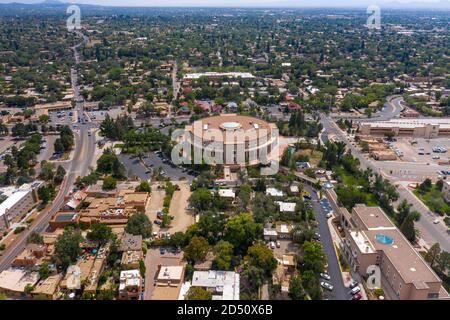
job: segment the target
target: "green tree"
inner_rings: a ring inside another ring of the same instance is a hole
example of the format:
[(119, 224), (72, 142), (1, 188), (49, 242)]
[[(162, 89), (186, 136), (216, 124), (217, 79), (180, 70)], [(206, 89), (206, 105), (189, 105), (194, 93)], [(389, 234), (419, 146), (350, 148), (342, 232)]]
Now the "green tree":
[(111, 228), (107, 225), (103, 223), (97, 223), (99, 222), (95, 223), (91, 226), (91, 230), (88, 232), (86, 236), (88, 240), (93, 241), (97, 243), (101, 246), (105, 244), (110, 240), (113, 238), (113, 233)]
[(302, 247), (304, 268), (308, 270), (311, 270), (318, 274), (318, 273), (323, 272), (326, 261), (325, 254), (322, 247), (320, 243), (315, 242), (305, 241)]
[(45, 262), (41, 264), (39, 268), (39, 275), (41, 279), (45, 279), (49, 277), (51, 275), (51, 271), (47, 262)]
[(56, 193), (56, 192), (55, 188), (53, 184), (48, 184), (50, 185), (43, 186), (39, 188), (38, 189), (38, 196), (44, 205), (46, 204), (55, 197)]
[(42, 235), (38, 233), (33, 231), (29, 236), (27, 239), (27, 243), (39, 244), (43, 244), (44, 243)]
[(274, 258), (273, 251), (265, 245), (260, 243), (257, 243), (248, 248), (247, 257), (246, 255), (245, 259), (250, 265), (262, 269), (268, 277), (270, 276), (277, 266), (277, 260)]
[(293, 300), (304, 300), (305, 296), (305, 292), (302, 285), (302, 281), (300, 276), (295, 276), (291, 281), (289, 285), (289, 297)]
[(81, 253), (80, 245), (83, 240), (80, 230), (75, 229), (71, 227), (67, 227), (61, 235), (58, 236), (55, 245), (55, 249), (53, 257), (54, 262), (65, 270), (70, 265), (75, 262)]
[(233, 245), (230, 243), (224, 240), (220, 240), (214, 247), (214, 251), (215, 255), (214, 263), (215, 267), (219, 270), (224, 270), (226, 271), (231, 269), (231, 264), (233, 253)]
[(60, 165), (59, 165), (56, 170), (56, 173), (54, 178), (54, 182), (59, 185), (60, 184), (61, 184), (64, 179), (64, 178), (66, 174), (66, 170)]
[(401, 223), (400, 230), (404, 235), (410, 242), (414, 242), (416, 239), (416, 231), (414, 225), (414, 218), (411, 214), (407, 216), (402, 224)]
[(53, 163), (45, 161), (42, 161), (41, 164), (41, 170), (39, 176), (40, 179), (47, 181), (53, 180), (53, 179), (55, 175), (55, 166)]
[(211, 193), (211, 191), (205, 188), (199, 188), (192, 193), (189, 199), (189, 203), (190, 207), (194, 209), (196, 212), (200, 212), (205, 211), (209, 209), (211, 209), (213, 201), (213, 196)]
[(144, 260), (140, 259), (142, 260), (139, 260), (139, 267), (140, 273), (142, 277), (145, 277), (146, 270), (146, 266)]
[(145, 213), (139, 212), (130, 217), (125, 228), (125, 232), (135, 235), (142, 235), (143, 238), (148, 238), (151, 236), (152, 230), (152, 225)]
[(137, 191), (140, 192), (146, 192), (150, 193), (151, 191), (151, 187), (148, 181), (141, 181), (138, 187), (137, 186)]
[(102, 189), (105, 190), (113, 190), (116, 188), (117, 184), (117, 180), (112, 176), (108, 176), (104, 178), (103, 181)]
[(184, 257), (188, 260), (190, 260), (196, 262), (203, 261), (205, 258), (209, 249), (209, 244), (207, 240), (205, 238), (197, 236), (194, 236), (189, 243), (184, 249)]
[(439, 243), (435, 243), (435, 244), (430, 247), (430, 248), (426, 253), (424, 257), (425, 260), (429, 263), (432, 268), (435, 266), (436, 261), (441, 253), (441, 249)]
[(252, 216), (248, 213), (242, 213), (236, 215), (232, 217), (226, 222), (225, 231), (225, 239), (233, 245), (236, 253), (241, 254), (246, 252), (248, 247), (257, 239), (261, 237), (263, 226), (262, 225), (254, 222)]

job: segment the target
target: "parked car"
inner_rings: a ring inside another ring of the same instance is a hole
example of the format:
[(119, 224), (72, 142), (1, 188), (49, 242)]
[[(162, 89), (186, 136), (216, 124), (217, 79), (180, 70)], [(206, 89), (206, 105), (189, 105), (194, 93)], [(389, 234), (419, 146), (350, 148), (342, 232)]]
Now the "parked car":
[(324, 288), (331, 291), (333, 290), (333, 286), (327, 282), (323, 281), (319, 283), (321, 284), (320, 285)]
[(352, 296), (352, 300), (361, 300), (362, 298), (362, 297), (361, 293), (356, 293), (356, 294)]
[(320, 276), (324, 279), (330, 281), (331, 279), (330, 275), (329, 275), (326, 273), (320, 273)]
[(281, 245), (280, 241), (277, 241), (276, 243), (276, 247), (279, 248), (281, 247)]
[(439, 224), (440, 220), (438, 219), (434, 219), (433, 222), (433, 224)]
[(356, 281), (352, 281), (349, 286), (350, 289), (352, 289), (357, 286), (358, 286), (359, 283)]
[(166, 250), (164, 247), (160, 247), (160, 254), (165, 254)]
[(354, 295), (360, 292), (361, 290), (359, 286), (357, 286), (353, 288), (352, 287), (351, 294)]
[(271, 241), (270, 243), (270, 247), (271, 249), (275, 249), (275, 246), (276, 248), (275, 242)]
[(161, 225), (163, 223), (159, 220), (154, 220), (154, 224), (159, 225)]

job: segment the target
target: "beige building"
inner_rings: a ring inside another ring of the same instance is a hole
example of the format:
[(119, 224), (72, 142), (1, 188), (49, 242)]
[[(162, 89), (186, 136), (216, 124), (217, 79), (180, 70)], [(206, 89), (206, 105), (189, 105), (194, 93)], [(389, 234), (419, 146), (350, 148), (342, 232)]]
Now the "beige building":
[(60, 283), (62, 279), (62, 275), (60, 274), (56, 274), (58, 275), (53, 275), (41, 281), (36, 285), (34, 290), (32, 291), (32, 295), (33, 297), (38, 296), (44, 296), (49, 300), (55, 300), (57, 297), (59, 286)]
[(450, 135), (450, 118), (428, 118), (424, 119), (394, 119), (389, 121), (373, 122), (363, 122), (359, 124), (359, 133), (362, 135), (369, 135), (382, 136), (393, 133), (396, 136), (421, 137), (429, 139), (430, 138), (435, 138)]
[(11, 223), (18, 220), (21, 217), (26, 214), (31, 210), (38, 204), (39, 200), (37, 192), (37, 188), (41, 185), (41, 182), (36, 182), (32, 184), (27, 184), (20, 187), (11, 191), (9, 190), (2, 193), (7, 196), (6, 200), (0, 204), (0, 232), (10, 227)]
[(0, 293), (3, 293), (9, 296), (15, 296), (19, 297), (22, 296), (26, 296), (25, 292), (27, 287), (33, 286), (38, 282), (39, 278), (39, 272), (30, 272), (25, 270), (12, 268), (4, 271), (0, 273)]
[(180, 141), (186, 142), (194, 151), (194, 158), (190, 161), (199, 161), (207, 155), (210, 157), (209, 163), (214, 164), (236, 165), (241, 166), (258, 164), (262, 162), (262, 158), (267, 154), (266, 163), (275, 157), (279, 157), (278, 150), (278, 134), (276, 125), (257, 118), (232, 114), (221, 114), (223, 115), (201, 119), (186, 127), (186, 131), (184, 136), (180, 137)]
[(450, 297), (443, 287), (440, 279), (385, 214), (379, 207), (368, 207), (359, 203), (353, 209), (351, 213), (341, 207), (339, 219), (345, 233), (345, 238), (341, 245), (341, 249), (352, 269), (364, 278), (368, 277), (367, 268), (373, 264), (381, 268), (381, 285), (389, 299), (412, 300), (439, 299), (449, 299)]

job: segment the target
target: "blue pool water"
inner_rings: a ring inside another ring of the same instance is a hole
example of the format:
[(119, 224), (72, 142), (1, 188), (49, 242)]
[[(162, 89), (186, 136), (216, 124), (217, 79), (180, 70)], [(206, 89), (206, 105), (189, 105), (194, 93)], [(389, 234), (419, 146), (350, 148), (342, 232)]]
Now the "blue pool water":
[(383, 244), (388, 245), (392, 245), (394, 241), (393, 238), (383, 234), (378, 234), (375, 236), (375, 240), (380, 243)]

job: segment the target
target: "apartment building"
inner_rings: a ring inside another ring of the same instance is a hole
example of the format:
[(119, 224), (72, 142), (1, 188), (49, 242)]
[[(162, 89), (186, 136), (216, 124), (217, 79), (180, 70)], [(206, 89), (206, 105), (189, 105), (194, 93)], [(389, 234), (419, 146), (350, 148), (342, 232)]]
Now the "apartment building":
[(381, 285), (388, 297), (392, 299), (409, 300), (444, 299), (450, 299), (449, 295), (442, 286), (442, 282), (421, 256), (379, 207), (368, 207), (362, 204), (357, 204), (350, 214), (346, 209), (340, 210), (340, 221), (345, 233), (345, 238), (341, 245), (341, 249), (352, 269), (364, 278), (368, 277), (368, 266), (377, 265), (381, 271)]
[(38, 187), (41, 185), (41, 182), (36, 182), (32, 184), (25, 184), (18, 188), (13, 187), (3, 189), (2, 194), (8, 198), (0, 204), (0, 231), (8, 229), (12, 223), (21, 217), (26, 214), (38, 204), (39, 200), (37, 192)]

